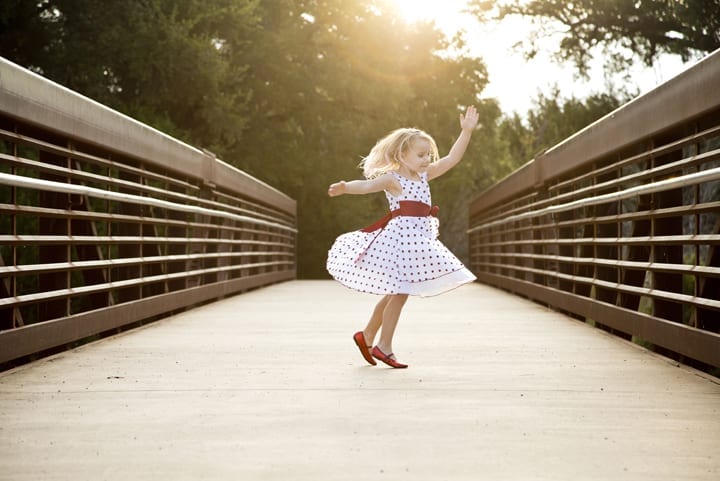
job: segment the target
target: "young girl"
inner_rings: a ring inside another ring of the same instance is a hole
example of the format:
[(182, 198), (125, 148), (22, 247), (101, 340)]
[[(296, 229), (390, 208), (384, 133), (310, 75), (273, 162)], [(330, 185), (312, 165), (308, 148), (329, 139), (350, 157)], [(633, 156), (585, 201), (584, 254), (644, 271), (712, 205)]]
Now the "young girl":
[[(428, 182), (444, 174), (461, 160), (479, 118), (475, 106), (470, 106), (460, 118), (461, 133), (447, 156), (440, 159), (435, 141), (426, 133), (417, 129), (406, 128), (395, 130), (377, 143), (361, 164), (367, 180), (341, 181), (331, 185), (328, 192), (330, 196), (349, 194), (364, 194), (385, 191), (391, 212), (374, 224), (361, 230), (344, 234), (337, 238), (330, 250), (327, 261), (327, 271), (343, 285), (362, 292), (385, 295), (378, 303), (365, 329), (354, 334), (353, 338), (365, 360), (372, 365), (376, 365), (375, 358), (394, 368), (407, 368), (393, 354), (392, 343), (394, 332), (402, 309), (409, 295), (422, 296), (434, 296), (475, 280), (475, 276), (437, 239), (438, 233), (437, 207), (432, 207)], [(382, 325), (382, 331), (377, 345), (371, 346)]]

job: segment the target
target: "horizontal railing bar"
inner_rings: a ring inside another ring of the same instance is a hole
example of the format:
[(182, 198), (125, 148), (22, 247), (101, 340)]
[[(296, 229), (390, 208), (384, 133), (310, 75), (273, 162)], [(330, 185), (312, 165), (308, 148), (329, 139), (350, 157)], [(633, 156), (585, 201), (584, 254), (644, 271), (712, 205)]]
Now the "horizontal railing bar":
[(653, 144), (666, 143), (662, 135), (685, 131), (680, 136), (697, 131), (698, 125), (715, 125), (720, 99), (720, 91), (717, 87), (717, 80), (720, 69), (719, 56), (716, 52), (662, 86), (622, 106), (546, 151), (527, 164), (477, 195), (469, 208), (470, 213), (481, 211), (490, 206), (501, 204), (507, 205), (512, 197), (540, 187), (547, 187), (555, 179), (566, 178), (574, 172), (591, 170), (598, 164), (626, 150)]
[(201, 276), (215, 273), (283, 265), (295, 266), (293, 262), (287, 261), (267, 262), (209, 268), (183, 272), (150, 276), (78, 287), (69, 288), (4, 298), (0, 298), (0, 307), (7, 306), (18, 306), (56, 299), (74, 297), (79, 295), (96, 293), (142, 285), (146, 285), (173, 280)]
[(199, 191), (199, 187), (191, 183), (148, 170), (139, 168), (125, 164), (109, 159), (98, 157), (84, 152), (63, 147), (19, 134), (0, 129), (0, 136), (14, 142), (33, 146), (49, 153), (55, 154), (78, 160), (85, 161), (100, 166), (148, 178), (192, 190)]
[(691, 145), (705, 138), (720, 134), (720, 126), (716, 126), (706, 130), (675, 141), (668, 144), (664, 144), (646, 151), (621, 160), (612, 164), (591, 171), (583, 175), (549, 186), (548, 191), (553, 192), (571, 186), (576, 183), (591, 179), (598, 176), (615, 171), (621, 168), (634, 163), (663, 155), (670, 152), (678, 150), (688, 145)]
[(219, 230), (223, 232), (231, 232), (245, 234), (260, 234), (289, 239), (293, 239), (294, 235), (281, 232), (271, 232), (271, 231), (217, 224), (194, 222), (158, 217), (136, 216), (124, 214), (59, 209), (11, 204), (0, 204), (0, 213), (19, 215), (33, 215), (45, 217), (78, 219), (86, 221), (111, 222), (118, 223), (122, 222), (141, 225), (147, 224), (176, 227), (187, 229), (195, 228)]
[(246, 216), (195, 206), (189, 206), (153, 198), (119, 193), (88, 187), (23, 177), (4, 173), (0, 173), (0, 184), (10, 185), (27, 188), (82, 195), (143, 205), (147, 205), (179, 211), (224, 218), (263, 225), (296, 233), (297, 229), (286, 225)]
[(14, 165), (75, 180), (104, 184), (115, 187), (129, 189), (136, 191), (163, 195), (170, 198), (194, 201), (201, 200), (196, 197), (160, 188), (123, 179), (98, 174), (78, 169), (75, 169), (43, 162), (4, 154), (0, 154), (0, 160), (5, 160)]
[(23, 264), (15, 266), (0, 266), (0, 275), (7, 276), (14, 276), (63, 271), (68, 271), (92, 269), (104, 269), (134, 265), (197, 260), (228, 259), (253, 256), (254, 257), (278, 256), (293, 257), (295, 252), (281, 251), (246, 251), (242, 252), (223, 252), (177, 255), (125, 258), (101, 260), (67, 262), (43, 264)]
[[(610, 223), (606, 220), (599, 220), (599, 218), (587, 218), (584, 223), (581, 219), (570, 221), (565, 221), (552, 224), (545, 224), (525, 225), (511, 229), (506, 229), (494, 231), (474, 232), (472, 235), (476, 242), (497, 237), (502, 237), (511, 238), (504, 245), (512, 246), (516, 243), (515, 238), (520, 237), (525, 237), (521, 240), (529, 240), (533, 238), (532, 234), (539, 232), (555, 231), (561, 229), (566, 229), (580, 225)], [(541, 239), (551, 243), (561, 239), (566, 240), (568, 239), (581, 241), (588, 238), (584, 237), (573, 237), (565, 235), (560, 237), (554, 236)], [(618, 223), (629, 221), (624, 218), (618, 219)], [(646, 219), (647, 217), (641, 215), (640, 219)], [(695, 234), (685, 234), (689, 236)]]
[(235, 245), (254, 245), (271, 246), (294, 247), (294, 245), (286, 243), (246, 239), (232, 239), (189, 237), (163, 237), (141, 236), (68, 236), (24, 235), (0, 235), (0, 244), (13, 245), (53, 245), (60, 244), (64, 245), (87, 244), (107, 245), (124, 244), (212, 244)]
[(5, 101), (3, 114), (17, 124), (33, 126), (56, 137), (67, 137), (73, 142), (99, 147), (107, 151), (116, 152), (124, 158), (137, 159), (149, 168), (163, 171), (175, 176), (192, 179), (196, 182), (207, 181), (231, 191), (242, 192), (247, 196), (295, 214), (296, 202), (282, 192), (217, 158), (210, 153), (189, 145), (136, 120), (131, 118), (0, 58), (0, 67), (3, 71), (2, 88), (0, 92)]
[[(514, 265), (485, 263), (484, 262), (483, 266), (500, 270), (507, 270), (521, 272), (529, 274), (541, 275), (546, 277), (565, 280), (577, 283), (599, 286), (618, 292), (628, 293), (676, 302), (682, 302), (694, 305), (720, 310), (720, 300), (717, 300), (684, 294), (655, 289), (629, 285), (606, 281), (595, 278), (560, 273), (554, 270), (546, 270)], [(511, 276), (496, 273), (495, 275), (503, 276), (509, 279), (518, 279)]]
[[(517, 212), (525, 213), (528, 208), (543, 210), (542, 207), (570, 199), (581, 198), (575, 202), (579, 202), (602, 197), (583, 197), (587, 194), (616, 187), (631, 182), (639, 182), (646, 179), (666, 174), (675, 170), (683, 170), (690, 166), (711, 160), (720, 155), (720, 148), (712, 151), (646, 170), (615, 179), (581, 188), (563, 194), (559, 194), (546, 199), (540, 200), (529, 206), (524, 206), (512, 209), (498, 210), (498, 214), (484, 216), (484, 220), (490, 223), (494, 220), (505, 219)], [(602, 195), (609, 196), (639, 187), (645, 188), (654, 185), (642, 183), (638, 186), (631, 187), (623, 191), (613, 192)], [(622, 199), (618, 198), (596, 203), (603, 203)], [(707, 169), (690, 175), (699, 174), (713, 169)], [(695, 183), (703, 183), (702, 179)], [(705, 157), (714, 157), (709, 160)]]
[(220, 202), (198, 199), (196, 203), (221, 209), (230, 212), (239, 213), (239, 215), (253, 215), (258, 218), (262, 218), (271, 222), (276, 222), (282, 224), (282, 225), (293, 226), (295, 220), (290, 216), (277, 216), (240, 207), (224, 204)]
[(501, 206), (493, 210), (493, 212), (483, 216), (479, 219), (483, 224), (507, 218), (508, 216), (523, 215), (524, 213), (531, 212), (527, 209), (537, 208), (544, 205), (551, 205), (554, 201), (554, 199), (547, 199), (543, 198), (528, 205), (523, 205), (512, 208), (505, 206)]
[(522, 212), (526, 210), (531, 206), (537, 204), (539, 195), (537, 191), (532, 192), (516, 199), (509, 199), (508, 204), (503, 204), (490, 208), (482, 213), (482, 215), (477, 213), (471, 216), (471, 218), (493, 219), (506, 214), (510, 214), (514, 212)]
[[(611, 237), (581, 238), (558, 238), (536, 239), (521, 239), (502, 242), (492, 242), (484, 243), (485, 246), (507, 246), (530, 245), (568, 245), (585, 244), (589, 245), (642, 244), (676, 245), (681, 244), (707, 244), (709, 245), (720, 244), (720, 236), (709, 234), (692, 234), (688, 235), (666, 236)], [(488, 237), (493, 237), (489, 233)]]
[[(259, 203), (253, 202), (245, 198), (240, 198), (216, 189), (212, 189), (211, 193), (219, 198), (225, 199), (228, 201), (241, 203), (253, 208), (251, 209), (245, 209), (249, 212), (253, 212), (262, 213), (258, 211), (264, 211), (267, 217), (281, 219), (291, 226), (295, 221), (295, 217), (290, 213), (267, 206)], [(221, 203), (222, 206), (233, 207), (231, 204)]]
[(571, 219), (558, 221), (553, 224), (545, 224), (545, 226), (551, 226), (564, 227), (577, 225), (596, 224), (606, 224), (616, 222), (625, 222), (637, 220), (642, 220), (702, 214), (707, 213), (712, 213), (720, 211), (720, 201), (697, 204), (689, 204), (676, 207), (663, 208), (651, 210), (637, 211), (623, 213), (614, 215), (598, 216), (591, 216), (583, 218)]
[(77, 219), (87, 221), (110, 222), (123, 222), (140, 224), (147, 223), (176, 226), (183, 227), (183, 228), (192, 226), (189, 222), (175, 219), (156, 218), (115, 213), (111, 212), (83, 211), (14, 204), (0, 204), (0, 213), (15, 215), (22, 215), (52, 218), (64, 218)]
[(486, 236), (513, 235), (550, 229), (566, 228), (581, 225), (604, 224), (619, 223), (637, 220), (645, 220), (653, 218), (659, 218), (702, 214), (707, 213), (712, 213), (720, 211), (720, 201), (700, 204), (691, 204), (683, 206), (658, 209), (654, 210), (630, 212), (616, 215), (583, 217), (581, 218), (558, 221), (542, 224), (532, 224), (529, 219), (524, 220), (521, 226), (484, 233), (475, 232), (474, 235)]
[[(491, 252), (487, 253), (470, 254), (474, 258), (501, 258), (551, 261), (566, 264), (601, 265), (599, 266), (612, 267), (635, 270), (644, 270), (656, 272), (669, 272), (681, 274), (699, 274), (705, 276), (716, 276), (720, 277), (720, 267), (705, 266), (690, 264), (676, 264), (652, 262), (631, 261), (591, 257), (576, 257), (542, 254), (534, 254), (514, 252), (510, 253)], [(504, 265), (517, 265), (515, 264), (501, 264)]]
[[(669, 301), (688, 304), (698, 307), (708, 308), (716, 310), (720, 310), (720, 301), (712, 299), (684, 294), (655, 289), (616, 283), (597, 279), (591, 279), (589, 283), (612, 290), (627, 293)], [(575, 283), (580, 281), (573, 280)]]
[[(642, 181), (654, 177), (666, 175), (675, 171), (681, 171), (715, 159), (715, 157), (720, 157), (720, 149), (711, 151), (681, 159), (670, 163), (637, 172), (603, 182), (595, 184), (551, 197), (548, 201), (561, 201), (568, 199), (579, 197), (584, 197), (586, 194), (617, 187), (630, 182), (637, 182), (643, 185)], [(706, 172), (704, 170), (696, 173)]]
[(645, 194), (663, 191), (686, 186), (720, 179), (720, 166), (698, 172), (660, 181), (647, 185), (636, 186), (625, 190), (577, 200), (563, 204), (555, 205), (536, 210), (510, 216), (468, 229), (466, 233), (471, 233), (481, 229), (529, 218), (575, 209), (586, 206), (601, 204)]
[(100, 175), (82, 170), (69, 168), (27, 159), (10, 156), (0, 153), (0, 159), (5, 159), (15, 164), (60, 176), (64, 176), (75, 180), (98, 183), (120, 188), (124, 188), (146, 193), (159, 195), (169, 199), (173, 199), (188, 203), (207, 206), (244, 214), (249, 214), (275, 222), (279, 221), (284, 223), (288, 221), (287, 217), (279, 218), (270, 215), (201, 198), (123, 179)]

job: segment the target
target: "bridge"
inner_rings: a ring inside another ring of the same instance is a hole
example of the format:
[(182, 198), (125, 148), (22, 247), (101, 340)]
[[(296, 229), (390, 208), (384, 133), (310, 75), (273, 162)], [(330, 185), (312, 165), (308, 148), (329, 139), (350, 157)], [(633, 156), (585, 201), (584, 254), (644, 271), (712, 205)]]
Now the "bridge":
[(468, 214), (469, 265), (480, 281), (434, 299), (410, 301), (401, 321), (397, 349), (412, 367), (404, 372), (364, 365), (349, 337), (364, 321), (374, 298), (357, 295), (329, 281), (296, 280), (297, 205), (293, 199), (205, 152), (185, 144), (3, 60), (0, 65), (0, 364), (0, 479), (379, 479), (717, 479), (720, 474), (720, 380), (720, 254), (720, 52), (716, 52), (679, 76), (626, 105), (534, 159), (472, 200)]

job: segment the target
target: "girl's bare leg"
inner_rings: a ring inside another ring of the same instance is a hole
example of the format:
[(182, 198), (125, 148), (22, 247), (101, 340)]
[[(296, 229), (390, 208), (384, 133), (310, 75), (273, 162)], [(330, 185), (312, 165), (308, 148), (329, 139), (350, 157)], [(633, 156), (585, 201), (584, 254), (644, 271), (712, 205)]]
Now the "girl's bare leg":
[(372, 346), (377, 333), (379, 330), (383, 322), (383, 317), (385, 309), (392, 296), (390, 295), (386, 295), (378, 302), (366, 327), (363, 332), (364, 337), (368, 345)]
[(384, 309), (382, 319), (382, 332), (377, 347), (384, 353), (388, 355), (393, 353), (392, 346), (392, 341), (401, 311), (407, 299), (408, 294), (389, 295)]

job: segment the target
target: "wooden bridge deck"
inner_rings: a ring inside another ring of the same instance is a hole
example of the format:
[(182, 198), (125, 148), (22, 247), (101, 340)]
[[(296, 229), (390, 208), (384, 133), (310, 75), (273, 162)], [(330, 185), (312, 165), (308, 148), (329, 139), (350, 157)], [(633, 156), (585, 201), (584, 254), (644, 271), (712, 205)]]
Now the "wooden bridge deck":
[(411, 364), (407, 371), (367, 366), (356, 351), (350, 335), (364, 324), (376, 297), (357, 294), (329, 281), (295, 281), (272, 286), (214, 303), (102, 341), (0, 374), (0, 479), (5, 480), (220, 480), (634, 480), (720, 480), (720, 382), (525, 300), (477, 283), (432, 299), (410, 299), (400, 323), (395, 348), (400, 359)]

